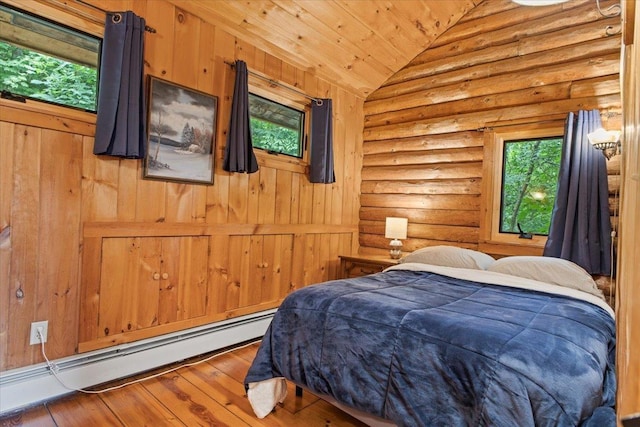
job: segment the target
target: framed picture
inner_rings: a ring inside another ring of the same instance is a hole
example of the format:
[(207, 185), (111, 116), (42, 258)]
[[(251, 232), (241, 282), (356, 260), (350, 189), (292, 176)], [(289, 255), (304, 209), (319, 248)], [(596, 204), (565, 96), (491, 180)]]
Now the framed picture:
[(147, 152), (144, 169), (144, 178), (207, 184), (213, 184), (214, 176), (214, 160), (217, 108), (218, 98), (214, 96), (178, 85), (149, 75), (149, 102), (147, 126)]

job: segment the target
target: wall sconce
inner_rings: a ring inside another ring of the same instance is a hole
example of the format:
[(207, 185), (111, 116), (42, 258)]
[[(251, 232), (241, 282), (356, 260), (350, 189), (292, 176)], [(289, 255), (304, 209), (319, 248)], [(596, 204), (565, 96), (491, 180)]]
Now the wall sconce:
[(593, 147), (602, 151), (607, 160), (608, 160), (614, 155), (618, 153), (618, 149), (620, 146), (620, 136), (621, 132), (616, 130), (607, 131), (602, 128), (598, 128), (597, 130), (587, 135), (588, 138)]
[(386, 217), (385, 236), (387, 238), (393, 239), (390, 243), (390, 255), (392, 259), (399, 259), (402, 255), (402, 243), (400, 239), (406, 239), (407, 235), (408, 219), (406, 218)]

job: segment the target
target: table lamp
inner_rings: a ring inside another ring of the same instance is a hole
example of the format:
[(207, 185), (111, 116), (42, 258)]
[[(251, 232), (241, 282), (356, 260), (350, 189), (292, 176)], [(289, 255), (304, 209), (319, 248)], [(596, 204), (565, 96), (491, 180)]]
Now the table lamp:
[(390, 255), (392, 259), (399, 259), (402, 255), (402, 243), (400, 239), (406, 239), (407, 235), (408, 218), (387, 217), (386, 220), (385, 233), (385, 237), (392, 239), (390, 243)]

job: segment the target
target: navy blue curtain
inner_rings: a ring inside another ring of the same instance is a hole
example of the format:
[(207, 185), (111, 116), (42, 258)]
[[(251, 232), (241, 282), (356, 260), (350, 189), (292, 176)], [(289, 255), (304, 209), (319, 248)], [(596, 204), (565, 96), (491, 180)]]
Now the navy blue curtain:
[(310, 182), (315, 183), (331, 183), (335, 182), (335, 177), (333, 163), (332, 99), (322, 99), (318, 101), (312, 101), (311, 110), (311, 142), (310, 165)]
[(143, 74), (145, 20), (131, 12), (123, 12), (107, 13), (102, 48), (95, 142), (94, 143), (94, 153), (128, 158), (145, 158), (146, 120), (146, 107)]
[(249, 92), (248, 87), (248, 71), (245, 61), (237, 60), (234, 65), (235, 71), (235, 82), (229, 126), (223, 162), (223, 170), (231, 172), (238, 172), (253, 173), (258, 170), (257, 160), (253, 151), (250, 129), (249, 103), (248, 96)]
[(579, 111), (577, 115), (570, 112), (565, 125), (565, 133), (560, 167), (559, 184), (548, 238), (543, 255), (566, 259), (574, 262), (590, 273), (608, 275), (611, 271), (611, 226), (609, 212), (606, 160), (601, 151), (593, 148), (586, 135), (602, 126), (598, 109), (590, 111)]

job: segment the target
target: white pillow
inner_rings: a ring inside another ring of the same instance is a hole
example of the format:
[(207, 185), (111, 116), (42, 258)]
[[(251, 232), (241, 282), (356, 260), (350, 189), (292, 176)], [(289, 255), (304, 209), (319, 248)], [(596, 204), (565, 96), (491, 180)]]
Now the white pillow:
[(432, 246), (419, 249), (405, 256), (398, 261), (401, 263), (407, 263), (411, 262), (450, 267), (474, 269), (485, 270), (490, 265), (495, 262), (495, 259), (489, 255), (478, 251), (452, 246)]
[(535, 280), (575, 289), (583, 291), (597, 296), (603, 299), (603, 294), (589, 273), (581, 267), (570, 261), (563, 259), (551, 257), (537, 256), (509, 256), (495, 261), (487, 270)]

